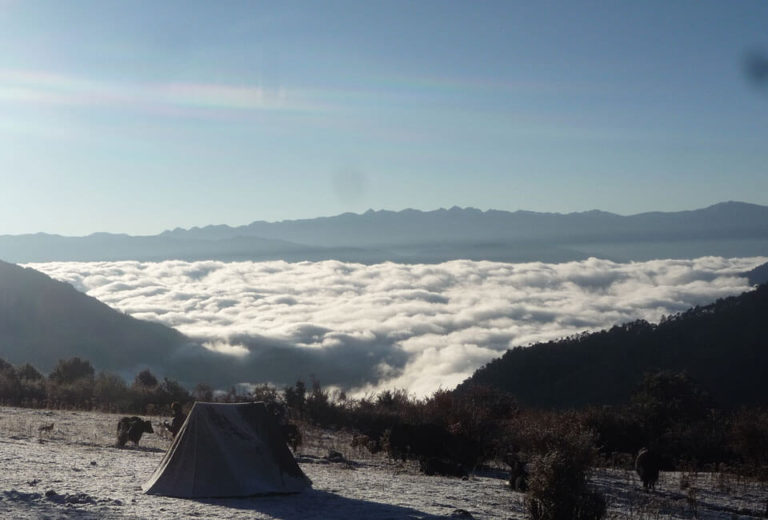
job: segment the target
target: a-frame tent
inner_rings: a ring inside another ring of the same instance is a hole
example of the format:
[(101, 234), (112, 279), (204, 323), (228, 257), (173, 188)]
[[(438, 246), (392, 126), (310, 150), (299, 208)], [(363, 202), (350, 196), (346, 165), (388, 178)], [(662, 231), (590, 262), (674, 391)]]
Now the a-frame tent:
[(151, 477), (142, 487), (145, 493), (187, 498), (200, 497), (237, 497), (264, 494), (299, 492), (311, 486), (311, 482), (301, 470), (287, 446), (277, 422), (262, 402), (230, 404), (196, 402), (170, 448)]

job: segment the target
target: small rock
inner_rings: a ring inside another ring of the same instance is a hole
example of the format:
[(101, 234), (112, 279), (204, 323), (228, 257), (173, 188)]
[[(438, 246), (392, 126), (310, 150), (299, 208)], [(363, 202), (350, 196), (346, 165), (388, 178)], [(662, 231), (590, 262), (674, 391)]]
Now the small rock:
[(328, 455), (324, 458), (330, 462), (344, 462), (345, 460), (344, 456), (339, 452), (334, 450), (329, 450)]
[(67, 494), (64, 498), (65, 502), (69, 504), (95, 504), (96, 502), (94, 498), (85, 493), (77, 493), (75, 494)]

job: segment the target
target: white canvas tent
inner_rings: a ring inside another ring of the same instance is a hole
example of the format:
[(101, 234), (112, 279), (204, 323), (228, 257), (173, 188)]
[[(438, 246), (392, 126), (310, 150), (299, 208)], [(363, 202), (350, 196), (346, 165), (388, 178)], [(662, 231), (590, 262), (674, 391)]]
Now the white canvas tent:
[(197, 402), (193, 406), (184, 424), (156, 470), (142, 488), (146, 493), (178, 497), (232, 497), (265, 494), (298, 492), (311, 486), (311, 482), (301, 470), (286, 445), (278, 424), (263, 403), (226, 404)]

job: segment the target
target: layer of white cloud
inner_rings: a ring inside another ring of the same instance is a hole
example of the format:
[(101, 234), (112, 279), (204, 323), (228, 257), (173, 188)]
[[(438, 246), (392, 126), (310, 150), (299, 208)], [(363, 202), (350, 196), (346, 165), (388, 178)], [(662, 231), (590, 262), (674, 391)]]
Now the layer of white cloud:
[(656, 323), (662, 316), (750, 289), (747, 280), (739, 274), (767, 261), (763, 258), (730, 259), (706, 257), (692, 260), (661, 260), (623, 264), (597, 259), (559, 264), (453, 261), (435, 265), (406, 265), (391, 263), (364, 265), (334, 261), (291, 263), (283, 262), (150, 262), (49, 263), (29, 265), (135, 317), (164, 323), (206, 343), (215, 355), (236, 358), (247, 364), (243, 371), (263, 380), (286, 383), (313, 372), (323, 384), (344, 386), (363, 393), (383, 388), (404, 388), (417, 395), (426, 395), (440, 388), (452, 388), (479, 367), (514, 346), (549, 340), (588, 330), (596, 330), (640, 318)]

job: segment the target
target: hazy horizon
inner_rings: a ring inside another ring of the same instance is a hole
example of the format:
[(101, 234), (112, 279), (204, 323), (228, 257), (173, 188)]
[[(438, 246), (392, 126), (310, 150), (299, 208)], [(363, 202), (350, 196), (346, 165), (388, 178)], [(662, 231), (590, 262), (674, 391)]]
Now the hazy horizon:
[(351, 0), (263, 2), (232, 1), (223, 6), (202, 1), (107, 3), (91, 0), (0, 2), (0, 135), (0, 234), (50, 233), (76, 237), (101, 232), (149, 235), (180, 227), (303, 219), (378, 208), (427, 210), (451, 206), (566, 213), (596, 209), (619, 214), (694, 209), (731, 199), (768, 206), (768, 85), (759, 66), (768, 54), (768, 3), (752, 0), (731, 4), (711, 0), (629, 3), (404, 1), (372, 3)]
[(90, 236), (96, 234), (106, 234), (125, 235), (141, 237), (158, 235), (176, 230), (185, 230), (202, 229), (208, 227), (229, 227), (233, 228), (244, 227), (256, 222), (262, 222), (270, 224), (308, 220), (317, 220), (331, 218), (346, 215), (363, 215), (371, 213), (396, 213), (410, 211), (429, 213), (457, 208), (461, 210), (476, 210), (484, 213), (498, 211), (513, 213), (517, 212), (559, 215), (568, 215), (595, 212), (603, 212), (625, 217), (654, 213), (673, 213), (699, 210), (722, 204), (737, 203), (768, 207), (768, 204), (762, 204), (740, 200), (718, 200), (704, 206), (664, 210), (648, 209), (632, 213), (607, 211), (601, 208), (593, 208), (569, 211), (536, 211), (525, 208), (504, 209), (500, 208), (481, 208), (457, 205), (432, 208), (421, 208), (407, 207), (398, 209), (386, 208), (370, 208), (360, 211), (349, 211), (340, 213), (300, 218), (288, 218), (277, 220), (269, 220), (255, 219), (235, 223), (211, 222), (206, 224), (185, 226), (180, 225), (150, 233), (133, 235), (125, 232), (104, 229), (94, 231), (81, 235), (68, 235), (41, 230), (23, 233), (0, 233), (0, 236), (10, 236), (44, 234), (56, 235), (73, 238)]

